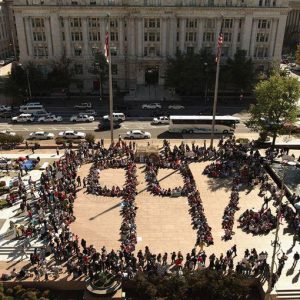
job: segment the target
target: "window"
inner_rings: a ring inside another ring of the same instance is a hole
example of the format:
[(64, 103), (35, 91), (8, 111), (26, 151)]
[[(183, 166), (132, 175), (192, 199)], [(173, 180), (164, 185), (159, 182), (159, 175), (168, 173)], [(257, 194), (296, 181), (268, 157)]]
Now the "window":
[(196, 42), (196, 32), (187, 32), (186, 35), (186, 41), (189, 42)]
[(111, 32), (110, 35), (110, 40), (113, 41), (118, 41), (118, 32)]
[(241, 29), (242, 25), (242, 19), (239, 19), (239, 27), (238, 25), (239, 29)]
[(238, 32), (237, 39), (238, 44), (240, 41), (241, 34), (239, 33)]
[(48, 47), (46, 46), (35, 46), (34, 49), (34, 56), (37, 58), (41, 58), (48, 57)]
[(271, 2), (270, 0), (265, 0), (265, 6), (270, 6)]
[(231, 42), (232, 34), (233, 33), (225, 32), (223, 35), (224, 42)]
[(81, 19), (79, 18), (72, 18), (71, 21), (70, 25), (72, 26), (70, 27), (81, 27), (82, 26), (81, 21)]
[(176, 35), (176, 41), (179, 42), (179, 32), (177, 32)]
[(193, 19), (187, 19), (186, 22), (186, 27), (189, 28), (197, 28), (197, 20)]
[(82, 41), (82, 32), (72, 32), (71, 35), (72, 41)]
[(117, 28), (118, 26), (118, 21), (116, 20), (110, 20), (110, 27), (113, 28)]
[(94, 32), (89, 32), (89, 40), (92, 41), (100, 41), (100, 32), (96, 32), (92, 31)]
[(60, 18), (60, 26), (63, 27), (64, 27), (64, 22), (63, 18)]
[(32, 27), (35, 28), (41, 27), (45, 27), (44, 24), (44, 19), (42, 18), (33, 18), (32, 21)]
[(144, 33), (144, 41), (148, 41), (148, 34), (146, 33)]
[(116, 64), (112, 64), (111, 68), (112, 66), (112, 73), (113, 75), (117, 75), (118, 73), (118, 65)]
[(258, 24), (258, 28), (261, 29), (269, 29), (270, 27), (270, 20), (260, 19), (262, 20), (259, 20)]
[(254, 55), (255, 57), (263, 59), (263, 58), (267, 58), (268, 56), (268, 47), (256, 47), (255, 51), (255, 55)]
[(89, 27), (96, 28), (94, 27), (99, 27), (100, 25), (100, 23), (99, 18), (90, 18), (89, 21)]
[(187, 47), (187, 54), (193, 54), (194, 52), (194, 47)]
[(213, 42), (214, 40), (214, 33), (212, 32), (205, 32), (203, 35), (203, 42)]
[(149, 41), (150, 41), (154, 42), (155, 40), (155, 33), (153, 32), (149, 32)]
[(263, 0), (259, 0), (259, 6), (261, 7), (263, 3)]
[(206, 19), (205, 22), (205, 28), (211, 29), (215, 28), (215, 19)]
[(148, 23), (150, 28), (155, 28), (155, 23), (156, 25), (155, 19), (149, 19), (149, 23)]
[(144, 47), (144, 56), (148, 56), (146, 55), (148, 54), (147, 47)]
[(62, 34), (62, 41), (65, 41), (65, 32), (60, 33)]
[(155, 56), (156, 52), (156, 51), (155, 47), (150, 47), (149, 50), (149, 55), (151, 56)]
[(267, 33), (257, 33), (256, 41), (259, 42), (268, 42), (269, 34)]
[(83, 65), (81, 64), (75, 64), (74, 67), (74, 71), (76, 75), (82, 75), (83, 73)]
[(144, 22), (144, 27), (147, 28), (160, 28), (160, 19), (156, 18), (156, 19), (154, 18), (150, 18), (152, 19), (145, 19)]
[(75, 48), (74, 51), (74, 55), (77, 56), (81, 56), (82, 54), (82, 49), (80, 48)]
[(33, 32), (33, 40), (36, 41), (46, 41), (46, 37), (45, 32)]
[(224, 28), (232, 28), (233, 24), (233, 19), (225, 19), (224, 18), (223, 23)]

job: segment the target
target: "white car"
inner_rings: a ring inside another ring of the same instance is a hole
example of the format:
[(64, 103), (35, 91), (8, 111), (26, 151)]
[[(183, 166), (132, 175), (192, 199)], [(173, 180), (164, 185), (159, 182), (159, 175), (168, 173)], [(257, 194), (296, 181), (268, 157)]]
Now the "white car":
[(161, 116), (153, 118), (152, 123), (152, 124), (156, 125), (163, 124), (169, 124), (169, 118), (166, 116)]
[(12, 109), (12, 107), (7, 105), (0, 105), (0, 112), (9, 111), (13, 110)]
[(21, 110), (25, 108), (26, 107), (32, 107), (30, 106), (34, 107), (32, 106), (43, 105), (39, 102), (27, 102), (29, 103), (20, 106), (19, 109)]
[(70, 121), (73, 122), (92, 122), (96, 119), (92, 116), (89, 116), (85, 114), (78, 114), (80, 115), (75, 115), (71, 116)]
[(47, 122), (53, 122), (55, 123), (60, 122), (64, 119), (60, 116), (52, 115), (49, 114), (49, 115), (38, 118), (38, 122), (42, 123)]
[(40, 140), (47, 140), (52, 139), (54, 138), (54, 134), (52, 133), (41, 131), (37, 132), (33, 132), (29, 134), (29, 139)]
[(14, 136), (17, 134), (14, 132), (12, 132), (8, 130), (2, 130), (1, 132), (0, 130), (0, 135), (5, 135)]
[(170, 105), (169, 104), (168, 109), (180, 110), (186, 108), (184, 106), (180, 105)]
[(29, 123), (34, 121), (34, 116), (31, 114), (19, 114), (21, 115), (12, 118), (12, 122), (15, 123), (20, 123), (25, 122)]
[(131, 139), (149, 139), (151, 138), (151, 134), (148, 132), (147, 132), (140, 130), (132, 130), (127, 132), (125, 137)]
[(89, 116), (93, 116), (93, 117), (97, 116), (97, 112), (93, 109), (88, 109), (90, 110), (83, 111), (85, 112), (81, 114), (85, 114)]
[(68, 131), (59, 132), (58, 136), (66, 139), (82, 139), (86, 137), (86, 133), (70, 130)]
[(144, 104), (142, 105), (142, 109), (161, 109), (162, 107), (160, 103), (151, 103), (149, 104)]
[(75, 105), (74, 108), (77, 109), (90, 109), (92, 108), (92, 104), (89, 102), (87, 103), (80, 103), (79, 105)]

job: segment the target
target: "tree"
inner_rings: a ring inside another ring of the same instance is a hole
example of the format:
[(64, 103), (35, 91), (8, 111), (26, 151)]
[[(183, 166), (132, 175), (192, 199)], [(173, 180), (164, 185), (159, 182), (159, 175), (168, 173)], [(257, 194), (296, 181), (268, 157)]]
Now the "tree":
[(167, 64), (166, 74), (166, 79), (165, 83), (166, 87), (175, 89), (177, 93), (181, 94), (190, 95), (198, 95), (205, 92), (205, 89), (207, 85), (211, 86), (213, 84), (214, 72), (215, 67), (214, 58), (212, 54), (206, 50), (202, 50), (199, 54), (187, 53), (177, 53), (175, 58), (169, 58)]
[(267, 80), (259, 82), (256, 86), (255, 91), (257, 102), (256, 104), (251, 106), (249, 111), (251, 115), (249, 121), (245, 124), (254, 131), (268, 132), (273, 136), (272, 147), (274, 146), (277, 135), (283, 128), (285, 123), (292, 123), (296, 120), (297, 114), (297, 102), (300, 96), (300, 87), (297, 79), (290, 77), (283, 77), (278, 74), (274, 74)]
[(300, 65), (300, 44), (297, 45), (296, 56), (296, 64)]
[(255, 79), (254, 66), (252, 61), (251, 58), (247, 58), (245, 50), (238, 50), (235, 54), (233, 59), (229, 58), (228, 57), (227, 64), (227, 68), (230, 82), (234, 85), (236, 89), (241, 90), (248, 90), (252, 88)]

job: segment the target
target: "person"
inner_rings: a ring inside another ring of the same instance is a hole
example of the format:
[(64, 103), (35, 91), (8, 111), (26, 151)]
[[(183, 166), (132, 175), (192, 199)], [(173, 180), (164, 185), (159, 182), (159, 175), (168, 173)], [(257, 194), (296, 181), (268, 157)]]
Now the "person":
[(81, 185), (81, 177), (79, 176), (77, 176), (77, 184), (79, 188)]
[(32, 150), (32, 154), (36, 153), (35, 152), (35, 150), (34, 146), (30, 149)]
[(25, 244), (23, 244), (21, 250), (21, 258), (22, 260), (24, 255), (27, 259), (28, 258), (28, 254), (27, 253)]
[(59, 156), (59, 148), (57, 146), (56, 151), (56, 155)]
[(293, 257), (294, 258), (294, 262), (293, 263), (292, 268), (295, 268), (300, 257), (299, 252), (298, 254), (297, 250)]
[(231, 249), (232, 255), (234, 253), (235, 256), (237, 256), (237, 248), (236, 243)]

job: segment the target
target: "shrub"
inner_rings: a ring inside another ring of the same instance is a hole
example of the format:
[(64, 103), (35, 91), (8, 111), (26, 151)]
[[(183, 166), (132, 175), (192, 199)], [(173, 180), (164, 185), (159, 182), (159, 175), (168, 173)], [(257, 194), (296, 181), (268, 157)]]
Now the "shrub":
[(95, 141), (95, 136), (92, 134), (88, 133), (87, 135), (86, 133), (86, 138), (85, 138), (88, 143), (94, 143)]
[(18, 144), (22, 143), (24, 139), (23, 136), (19, 135), (12, 136), (10, 135), (0, 135), (0, 145), (11, 144)]
[(60, 137), (56, 137), (55, 141), (57, 145), (61, 145), (65, 143), (66, 141), (64, 138)]

